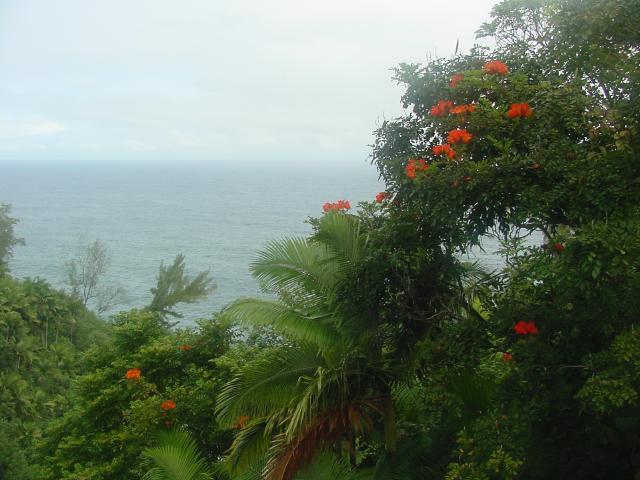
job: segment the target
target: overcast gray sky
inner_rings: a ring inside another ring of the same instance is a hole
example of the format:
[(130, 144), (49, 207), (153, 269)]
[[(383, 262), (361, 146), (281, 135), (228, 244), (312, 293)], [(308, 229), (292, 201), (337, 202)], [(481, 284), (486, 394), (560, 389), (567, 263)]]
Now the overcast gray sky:
[(365, 161), (377, 122), (401, 114), (399, 98), (403, 90), (392, 82), (390, 68), (401, 62), (423, 62), (427, 55), (450, 56), (458, 38), (464, 51), (474, 44), (474, 31), (489, 15), (494, 0), (443, 1), (385, 0), (0, 0), (0, 161), (128, 161), (135, 160), (274, 161)]

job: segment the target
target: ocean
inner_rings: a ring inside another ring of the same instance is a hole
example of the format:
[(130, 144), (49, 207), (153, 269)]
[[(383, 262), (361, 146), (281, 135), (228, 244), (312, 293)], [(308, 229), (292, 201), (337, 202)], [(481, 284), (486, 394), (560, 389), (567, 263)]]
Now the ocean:
[[(16, 234), (25, 240), (26, 245), (16, 247), (10, 263), (11, 273), (16, 277), (41, 277), (57, 288), (65, 288), (64, 262), (78, 256), (83, 246), (98, 238), (106, 247), (110, 260), (103, 284), (122, 286), (127, 293), (127, 301), (110, 312), (143, 306), (149, 303), (160, 263), (171, 263), (177, 254), (184, 253), (187, 270), (192, 275), (208, 269), (217, 287), (209, 298), (197, 304), (179, 306), (185, 325), (191, 324), (195, 319), (208, 317), (236, 298), (261, 294), (249, 271), (249, 264), (256, 254), (269, 240), (309, 234), (311, 228), (305, 221), (311, 216), (320, 216), (324, 202), (347, 198), (354, 207), (359, 201), (371, 201), (384, 187), (374, 166), (366, 161), (341, 163), (262, 164), (213, 162), (206, 163), (14, 164), (0, 166), (0, 203), (12, 204), (12, 216), (18, 219)], [(490, 247), (486, 253), (478, 256), (489, 264), (497, 264)]]

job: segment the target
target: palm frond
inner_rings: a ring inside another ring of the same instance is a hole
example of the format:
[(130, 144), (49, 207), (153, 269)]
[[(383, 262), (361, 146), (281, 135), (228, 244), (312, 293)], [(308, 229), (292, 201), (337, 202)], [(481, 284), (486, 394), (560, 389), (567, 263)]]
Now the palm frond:
[(213, 471), (201, 455), (195, 442), (184, 429), (176, 429), (168, 432), (161, 432), (158, 436), (158, 446), (147, 448), (144, 452), (144, 456), (150, 459), (155, 465), (144, 475), (143, 480), (209, 480), (213, 478)]
[(254, 420), (239, 431), (234, 440), (231, 446), (225, 463), (230, 472), (236, 474), (240, 472), (246, 473), (248, 479), (253, 477), (248, 472), (253, 471), (259, 475), (257, 478), (261, 479), (261, 473), (266, 463), (266, 456), (271, 438), (271, 427), (270, 423), (267, 419), (263, 418)]
[(299, 379), (306, 375), (313, 375), (318, 368), (324, 365), (324, 361), (315, 346), (303, 343), (278, 350), (271, 350), (266, 352), (259, 358), (245, 365), (240, 373), (233, 378), (223, 389), (219, 395), (216, 408), (218, 419), (222, 424), (233, 425), (240, 416), (247, 416), (251, 418), (263, 417), (288, 406), (297, 396), (301, 390)]
[(325, 215), (320, 221), (319, 228), (314, 237), (314, 239), (329, 247), (336, 256), (341, 258), (343, 264), (357, 265), (362, 258), (366, 244), (365, 238), (361, 234), (360, 223), (357, 217), (351, 215), (337, 214)]
[(234, 302), (224, 309), (220, 317), (222, 322), (257, 326), (262, 325), (269, 325), (273, 327), (280, 333), (298, 341), (314, 343), (320, 350), (334, 347), (341, 342), (341, 337), (330, 314), (317, 311), (311, 314), (305, 314), (289, 307), (277, 301), (257, 299), (241, 299)]
[(458, 301), (462, 310), (471, 318), (481, 321), (486, 319), (487, 314), (482, 304), (484, 299), (483, 293), (487, 290), (487, 286), (494, 278), (493, 274), (485, 269), (477, 262), (461, 262), (459, 266), (460, 270), (459, 274), (460, 282), (460, 296)]
[(322, 296), (334, 288), (337, 275), (336, 265), (331, 260), (331, 253), (324, 244), (294, 237), (276, 241), (269, 242), (264, 250), (258, 252), (257, 259), (251, 263), (250, 268), (253, 275), (266, 290), (278, 293), (285, 290), (290, 296), (294, 293), (303, 294), (315, 293)]
[(232, 478), (234, 480), (263, 480), (262, 472), (266, 463), (266, 455), (263, 455), (248, 465), (239, 473), (235, 474)]
[(412, 413), (415, 414), (423, 409), (427, 395), (427, 387), (418, 381), (410, 383), (400, 383), (393, 386), (392, 394), (396, 408), (399, 414), (409, 417)]
[(288, 419), (287, 427), (285, 433), (288, 440), (292, 440), (305, 427), (318, 412), (324, 410), (330, 405), (338, 405), (344, 403), (347, 387), (345, 379), (341, 372), (333, 369), (329, 369), (322, 367), (318, 367), (312, 376), (307, 376), (299, 378), (299, 384), (302, 389), (295, 404), (291, 406), (291, 413)]

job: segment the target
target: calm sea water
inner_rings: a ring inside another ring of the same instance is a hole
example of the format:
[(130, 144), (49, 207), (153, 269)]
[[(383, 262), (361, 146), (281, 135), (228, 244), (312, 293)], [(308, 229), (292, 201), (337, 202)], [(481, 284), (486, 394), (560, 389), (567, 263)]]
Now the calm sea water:
[[(14, 277), (42, 277), (58, 288), (64, 288), (64, 262), (78, 255), (81, 246), (97, 238), (105, 244), (111, 260), (104, 283), (124, 286), (130, 300), (117, 309), (146, 306), (161, 262), (170, 263), (177, 253), (184, 253), (188, 272), (194, 274), (208, 268), (218, 287), (206, 301), (180, 308), (186, 323), (200, 317), (207, 317), (235, 298), (256, 295), (259, 291), (247, 268), (257, 252), (271, 239), (310, 233), (310, 226), (304, 222), (310, 216), (319, 216), (323, 202), (348, 198), (354, 206), (359, 201), (370, 200), (384, 187), (375, 168), (363, 161), (340, 164), (259, 165), (214, 163), (208, 164), (0, 165), (0, 203), (12, 203), (12, 215), (20, 220), (15, 233), (26, 240), (26, 246), (16, 248), (10, 265)], [(496, 261), (488, 248), (485, 260), (490, 264)]]

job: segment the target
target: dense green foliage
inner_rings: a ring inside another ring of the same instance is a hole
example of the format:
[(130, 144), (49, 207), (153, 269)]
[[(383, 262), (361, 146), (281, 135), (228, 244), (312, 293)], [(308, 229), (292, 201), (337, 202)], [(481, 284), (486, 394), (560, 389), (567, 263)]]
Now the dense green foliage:
[[(215, 478), (222, 480), (366, 479), (445, 480), (636, 478), (640, 473), (640, 338), (636, 324), (640, 314), (640, 48), (638, 0), (506, 0), (495, 7), (491, 19), (478, 33), (496, 39), (494, 51), (478, 47), (467, 54), (397, 68), (396, 79), (405, 85), (405, 116), (384, 122), (377, 131), (372, 156), (388, 190), (352, 214), (346, 202), (328, 203), (323, 216), (311, 220), (312, 235), (270, 242), (250, 267), (270, 299), (240, 299), (194, 329), (174, 330), (167, 324), (177, 302), (196, 300), (211, 289), (207, 273), (187, 279), (182, 257), (160, 271), (150, 307), (113, 316), (108, 337), (82, 353), (89, 337), (81, 329), (91, 318), (79, 303), (37, 282), (0, 279), (1, 371), (0, 444), (6, 451), (2, 474), (11, 479)], [(461, 260), (489, 234), (502, 243), (503, 267), (493, 273)], [(257, 334), (236, 336), (230, 324), (258, 328)], [(28, 431), (30, 443), (14, 440)], [(14, 225), (4, 210), (4, 225)]]
[(80, 353), (92, 342), (98, 340), (105, 335), (103, 324), (84, 308), (80, 302), (60, 292), (54, 290), (43, 281), (37, 280), (18, 281), (6, 276), (0, 278), (0, 439), (0, 474), (7, 478), (30, 478), (32, 460), (27, 457), (33, 446), (33, 441), (41, 436), (47, 422), (63, 413), (70, 406), (70, 400), (66, 394), (72, 379), (81, 370)]
[[(228, 432), (217, 428), (213, 413), (216, 395), (227, 376), (229, 365), (216, 366), (214, 361), (227, 351), (230, 333), (211, 322), (202, 322), (197, 330), (169, 331), (158, 313), (134, 311), (121, 314), (114, 318), (112, 337), (108, 344), (91, 349), (84, 357), (83, 366), (86, 373), (76, 381), (74, 395), (74, 405), (61, 419), (52, 423), (47, 432), (40, 453), (47, 458), (45, 479), (103, 479), (140, 478), (145, 471), (142, 452), (152, 441), (151, 432), (159, 428), (168, 428), (175, 424), (187, 424), (208, 459), (216, 460), (228, 446)], [(127, 374), (137, 369), (137, 374)]]
[[(202, 272), (192, 280), (186, 276), (183, 256), (178, 256), (171, 267), (161, 267), (152, 303), (143, 312), (133, 311), (120, 314), (106, 324), (86, 309), (89, 300), (100, 297), (102, 276), (108, 260), (104, 247), (97, 241), (88, 245), (85, 255), (70, 264), (71, 294), (54, 290), (43, 280), (16, 280), (7, 275), (5, 262), (0, 277), (0, 478), (15, 480), (77, 478), (121, 478), (143, 474), (142, 449), (152, 441), (147, 430), (158, 425), (166, 428), (176, 421), (187, 422), (209, 460), (217, 460), (230, 442), (228, 432), (215, 428), (213, 408), (216, 388), (239, 360), (230, 353), (216, 370), (211, 362), (226, 352), (231, 334), (211, 321), (202, 323), (197, 331), (169, 331), (165, 314), (177, 314), (169, 309), (182, 302), (192, 302), (212, 291), (208, 272)], [(9, 207), (2, 207), (3, 263), (11, 253), (11, 247), (20, 243), (13, 235), (15, 220), (8, 216)], [(138, 381), (125, 380), (125, 371), (115, 369), (136, 363), (140, 367), (151, 366)], [(162, 395), (179, 406), (161, 413)]]

